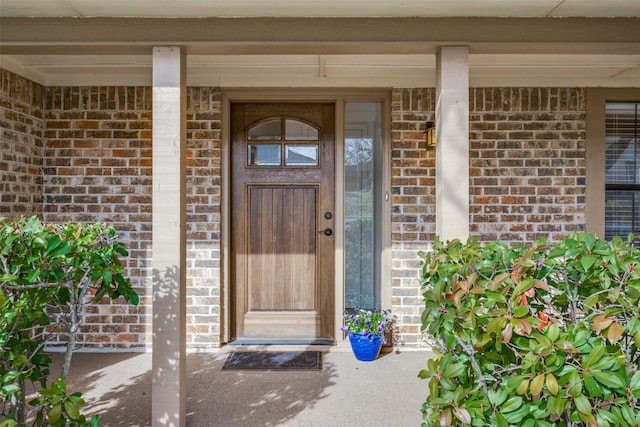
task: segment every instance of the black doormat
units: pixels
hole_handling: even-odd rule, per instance
[[[224,370],[322,370],[322,353],[318,351],[304,351],[302,352],[233,352],[228,355],[222,368]]]

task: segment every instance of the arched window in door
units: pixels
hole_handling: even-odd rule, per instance
[[[288,118],[278,118],[276,119],[269,119],[253,125],[247,131],[247,166],[253,166],[319,167],[319,134],[318,129],[304,122]]]

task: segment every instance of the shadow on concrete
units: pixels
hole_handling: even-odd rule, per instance
[[[299,371],[262,371],[258,370],[232,371],[221,371],[225,355],[195,354],[189,356],[189,373],[187,385],[188,392],[187,408],[188,412],[187,424],[194,426],[276,426],[284,424],[300,412],[313,409],[317,402],[328,397],[325,389],[334,384],[335,367],[330,363],[324,362],[322,371],[303,370]]]
[[[282,425],[302,411],[312,409],[316,402],[326,397],[325,388],[336,383],[332,380],[335,370],[331,363],[324,363],[322,371],[222,371],[226,353],[212,354],[190,354],[187,358],[187,426],[273,426]],[[101,426],[151,426],[151,355],[126,353],[114,354],[92,353],[76,353],[68,380],[68,390],[82,392],[87,404],[84,411],[86,415],[100,414]],[[56,363],[61,363],[62,355],[52,355]]]
[[[75,352],[67,380],[67,391],[80,391],[87,403],[82,412],[89,417],[99,413],[101,420],[100,426],[144,426],[151,425],[151,354],[145,353],[85,353]],[[63,354],[53,354],[52,373],[57,372],[57,365],[62,363]]]
[[[421,407],[427,392],[427,382],[417,378],[417,374],[424,366],[431,353],[422,351],[396,352],[383,354],[375,362],[358,362],[349,351],[338,351],[324,353],[322,371],[299,371],[221,370],[227,354],[223,352],[194,354],[187,355],[187,426],[201,427],[220,426],[307,426],[419,426],[422,420]],[[75,353],[68,381],[68,389],[82,392],[87,404],[84,411],[87,415],[100,414],[102,426],[151,426],[151,353]],[[62,363],[62,353],[53,356],[54,363]]]

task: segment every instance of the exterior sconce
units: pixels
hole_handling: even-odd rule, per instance
[[[435,123],[433,122],[427,122],[426,125],[426,142],[427,148],[431,148],[436,146],[436,130]]]

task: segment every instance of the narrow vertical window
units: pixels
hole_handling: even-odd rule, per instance
[[[616,235],[626,238],[629,233],[640,234],[640,147],[637,140],[640,135],[640,121],[639,117],[640,103],[628,102],[607,102],[606,107],[606,124],[605,128],[606,148],[605,173],[606,186],[605,199],[605,238],[610,239]],[[636,239],[636,246],[640,245],[640,241]]]
[[[369,308],[380,307],[380,249],[381,245],[380,226],[382,171],[382,129],[381,122],[382,106],[380,102],[348,102],[345,107],[345,142],[344,147],[345,211],[345,304],[347,308],[358,307]]]

